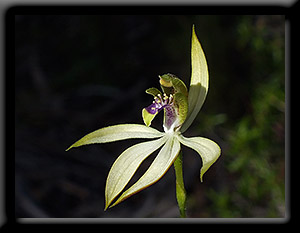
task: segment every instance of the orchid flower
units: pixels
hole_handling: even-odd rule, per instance
[[[84,145],[98,143],[106,143],[120,140],[138,138],[155,140],[140,143],[130,147],[123,152],[116,160],[113,164],[109,172],[106,183],[105,194],[106,203],[105,210],[109,207],[114,206],[134,194],[148,187],[159,180],[167,171],[173,163],[177,174],[182,176],[178,178],[179,182],[177,193],[177,200],[185,203],[185,192],[183,184],[182,171],[176,169],[174,161],[178,161],[180,169],[182,170],[182,161],[181,144],[191,148],[199,154],[202,160],[202,167],[200,171],[200,180],[203,181],[203,175],[208,169],[217,159],[220,155],[221,149],[216,143],[209,139],[201,137],[195,137],[187,138],[182,135],[189,127],[192,123],[200,110],[206,97],[208,89],[208,70],[205,56],[199,41],[196,35],[194,24],[192,29],[191,52],[191,62],[192,70],[189,91],[184,83],[179,78],[172,74],[166,74],[159,76],[159,80],[162,92],[155,88],[150,88],[145,91],[154,97],[152,104],[142,110],[142,115],[145,125],[137,124],[120,124],[99,129],[85,136],[70,146],[67,150]],[[161,148],[158,154],[146,172],[142,175],[138,181],[121,194],[123,190],[135,173],[142,162],[151,154]],[[163,127],[164,133],[150,127],[152,121],[157,114],[163,110],[164,114]],[[112,205],[112,203],[118,195],[117,199]]]

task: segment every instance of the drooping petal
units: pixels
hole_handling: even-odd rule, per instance
[[[170,135],[166,143],[162,148],[157,156],[152,163],[148,169],[144,174],[138,181],[122,194],[119,198],[112,206],[116,205],[130,196],[148,187],[159,180],[166,172],[172,164],[176,158],[180,150],[180,144],[177,138]]]
[[[195,32],[195,28],[193,24],[191,55],[191,64],[192,68],[190,85],[188,99],[188,107],[189,105],[188,114],[186,120],[182,126],[180,132],[185,132],[192,123],[200,110],[205,100],[208,91],[209,81],[209,77],[207,64],[205,56],[200,43]]]
[[[162,137],[162,138],[152,141],[145,142],[137,144],[125,150],[117,159],[112,166],[108,175],[106,183],[105,193],[106,205],[105,209],[107,209],[115,197],[122,191],[134,174],[140,165],[146,158],[160,147],[165,143],[167,139],[166,137]]]
[[[217,160],[221,153],[221,149],[220,148],[216,143],[209,139],[201,137],[197,137],[187,138],[179,134],[178,138],[180,142],[184,145],[193,149],[201,156],[202,160],[202,167],[200,173],[200,179],[202,183],[203,181],[203,177],[204,173],[208,170],[211,165]]]
[[[121,125],[116,125],[103,128],[100,129],[88,134],[79,140],[69,147],[66,151],[70,150],[73,147],[78,147],[84,145],[98,143],[106,143],[120,140],[138,138],[156,138],[161,137],[165,134],[153,128],[138,124],[119,124]]]

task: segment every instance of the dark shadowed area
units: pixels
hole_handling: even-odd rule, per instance
[[[175,74],[189,86],[190,72],[190,53],[192,24],[196,25],[196,32],[206,55],[210,77],[209,89],[206,101],[196,119],[184,135],[207,137],[218,143],[222,150],[221,156],[203,177],[204,183],[200,182],[201,160],[197,152],[183,146],[184,179],[188,197],[187,204],[187,216],[195,218],[206,218],[285,217],[285,20],[284,16],[269,15],[233,16],[157,15],[153,16],[143,15],[79,15],[16,15],[15,20],[15,206],[16,217],[118,218],[179,217],[175,193],[175,174],[172,166],[160,181],[128,199],[122,203],[104,212],[104,191],[107,174],[115,159],[128,147],[143,140],[128,140],[110,143],[85,146],[64,152],[70,145],[83,136],[102,127],[122,123],[134,123],[143,124],[142,109],[150,104],[154,99],[144,91],[150,87],[159,87],[158,76],[169,72]],[[156,152],[143,162],[132,182],[142,175],[158,152]],[[152,123],[152,127],[162,130],[162,113]]]

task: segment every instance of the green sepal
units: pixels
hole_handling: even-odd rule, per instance
[[[157,114],[158,113],[152,114],[151,114],[144,108],[142,111],[142,117],[145,124],[145,125],[149,127],[150,126],[152,121]]]

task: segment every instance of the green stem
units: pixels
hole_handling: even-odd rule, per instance
[[[176,176],[176,195],[179,209],[180,213],[180,217],[185,218],[186,216],[186,192],[184,186],[183,176],[182,159],[182,152],[180,151],[174,163],[175,172]]]

